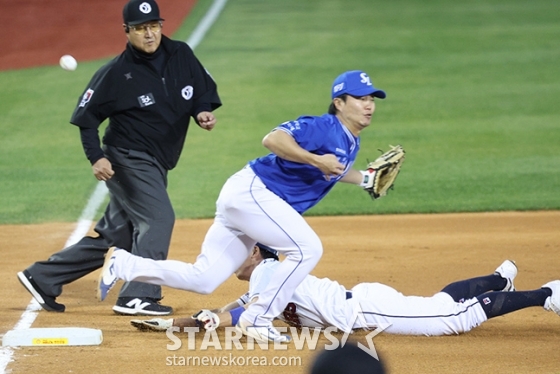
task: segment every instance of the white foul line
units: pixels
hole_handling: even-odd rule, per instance
[[[90,198],[79,219],[76,228],[66,242],[65,247],[75,243],[87,234],[93,223],[93,219],[106,196],[108,192],[107,188],[104,182],[99,182]],[[228,0],[215,0],[206,14],[196,27],[192,34],[186,42],[193,50],[202,40],[207,32],[218,17]],[[41,306],[32,298],[26,309],[12,330],[18,330],[30,328],[36,318]],[[7,366],[13,359],[13,355],[14,351],[12,347],[0,347],[0,374],[5,374]]]
[[[77,226],[73,233],[70,236],[65,244],[64,248],[74,244],[86,235],[93,223],[93,219],[101,204],[108,193],[108,190],[104,182],[98,182],[96,188],[91,196],[78,221],[77,222]]]
[[[203,18],[199,23],[189,38],[186,42],[191,48],[191,49],[195,49],[202,40],[210,28],[217,19],[227,2],[227,0],[214,0],[212,5]]]

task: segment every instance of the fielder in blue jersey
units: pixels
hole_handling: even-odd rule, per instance
[[[299,213],[303,213],[312,207],[322,199],[338,181],[340,181],[353,164],[359,149],[359,138],[340,122],[335,114],[326,114],[320,117],[304,116],[294,121],[284,123],[277,127],[274,131],[283,131],[291,138],[302,148],[316,155],[334,155],[339,164],[332,174],[325,175],[321,169],[310,164],[292,161],[281,157],[274,153],[249,162],[250,166],[268,188],[289,204]],[[336,162],[333,157],[332,162]]]
[[[318,263],[323,251],[321,240],[301,215],[320,201],[338,181],[363,186],[373,172],[352,169],[360,144],[360,132],[369,126],[375,109],[375,98],[386,98],[385,91],[375,88],[369,76],[363,71],[347,71],[336,78],[332,86],[332,100],[327,114],[320,116],[306,116],[281,124],[264,137],[263,144],[272,153],[251,161],[241,170],[230,177],[224,185],[217,200],[216,216],[203,242],[201,253],[193,265],[177,261],[157,261],[132,255],[122,249],[109,252],[100,279],[98,296],[103,299],[117,279],[158,284],[204,294],[210,293],[233,274],[244,262],[257,242],[269,246],[285,257],[274,273],[266,288],[260,294],[259,299],[245,310],[241,307],[232,311],[234,325],[245,334],[262,341],[287,342],[290,337],[279,334],[272,324],[273,319],[283,311],[296,288]]]

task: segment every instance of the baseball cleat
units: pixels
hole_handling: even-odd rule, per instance
[[[167,330],[173,326],[173,319],[168,319],[154,318],[156,319],[144,320],[130,320],[131,325],[142,331],[157,331],[159,332]]]
[[[54,297],[45,294],[37,285],[28,271],[25,270],[21,272],[18,272],[17,275],[19,281],[40,305],[44,309],[48,311],[61,312],[65,312],[65,305],[56,302]]]
[[[104,263],[100,274],[98,280],[98,285],[97,296],[100,301],[103,301],[106,297],[109,291],[113,288],[116,283],[118,279],[115,274],[114,269],[115,256],[114,251],[118,248],[112,247],[106,252]]]
[[[515,287],[513,282],[515,277],[517,276],[518,270],[516,265],[514,261],[510,260],[506,260],[495,270],[495,274],[499,275],[507,281],[506,285],[502,291],[509,292],[515,291]]]
[[[287,335],[281,335],[275,327],[271,325],[267,326],[255,326],[247,324],[240,318],[236,326],[236,330],[242,333],[247,336],[252,338],[260,342],[288,343],[291,341],[291,337]]]
[[[548,311],[552,311],[556,313],[556,314],[560,316],[560,280],[556,280],[547,283],[540,288],[548,288],[552,291],[552,295],[547,298],[544,305],[544,309]]]
[[[161,305],[158,299],[147,297],[119,297],[112,309],[116,314],[125,315],[134,315],[157,316],[169,315],[173,313],[173,308],[169,306]]]

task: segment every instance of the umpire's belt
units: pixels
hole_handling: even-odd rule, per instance
[[[346,298],[347,300],[352,298],[352,292],[350,291],[346,291]]]

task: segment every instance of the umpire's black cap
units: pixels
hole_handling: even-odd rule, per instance
[[[125,24],[130,25],[136,25],[151,21],[164,21],[160,16],[158,4],[153,0],[131,0],[123,7],[123,20]]]

